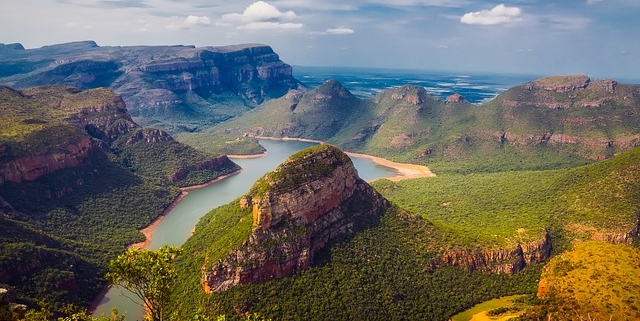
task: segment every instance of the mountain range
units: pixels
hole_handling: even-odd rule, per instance
[[[638,311],[636,296],[619,294],[622,290],[635,294],[637,281],[615,285],[611,295],[596,293],[605,271],[615,269],[616,256],[600,255],[595,260],[599,270],[585,269],[580,260],[602,250],[636,257],[640,222],[640,126],[640,85],[622,84],[610,79],[594,80],[582,75],[544,77],[509,89],[487,103],[475,106],[457,94],[441,99],[414,85],[390,88],[369,99],[358,98],[335,79],[309,90],[291,76],[291,69],[268,46],[252,44],[223,47],[163,46],[101,47],[90,41],[25,50],[20,44],[0,45],[0,84],[0,125],[0,224],[6,232],[0,236],[0,283],[18,291],[18,300],[36,307],[38,299],[52,302],[57,312],[68,302],[86,306],[102,287],[107,262],[143,237],[138,230],[163,213],[181,193],[180,187],[201,184],[240,169],[219,151],[250,154],[260,149],[256,137],[315,139],[330,143],[302,151],[256,182],[244,196],[205,215],[184,247],[185,254],[177,259],[178,281],[172,295],[171,308],[181,320],[202,309],[210,317],[223,314],[235,319],[252,312],[277,320],[428,319],[445,320],[483,300],[514,294],[539,294],[521,313],[533,319],[546,317],[548,311],[592,313],[605,317],[640,318],[637,312],[617,314],[616,310]],[[439,176],[398,182],[380,180],[369,184],[361,180],[343,149],[429,166]],[[590,275],[593,303],[572,292],[582,272]],[[618,248],[593,247],[591,242],[617,243]]]
[[[350,151],[365,153],[401,161],[428,165],[437,172],[449,171],[466,172],[556,168],[560,166],[573,166],[607,158],[640,145],[640,115],[637,107],[640,102],[640,86],[623,84],[610,79],[592,81],[589,77],[581,75],[544,77],[512,88],[485,104],[473,106],[456,93],[443,100],[429,94],[424,88],[408,85],[383,91],[371,99],[362,99],[353,95],[337,81],[329,80],[318,87],[307,91],[293,90],[283,97],[269,101],[244,115],[201,132],[179,135],[180,140],[208,150],[205,141],[208,137],[217,137],[229,141],[228,137],[256,136],[302,138],[322,140]]]
[[[35,49],[26,49],[20,44],[0,45],[0,83],[18,89],[51,84],[61,84],[83,89],[106,87],[121,96],[134,120],[144,126],[152,126],[172,133],[184,131],[196,131],[246,112],[266,100],[284,95],[289,89],[303,87],[292,75],[292,67],[280,60],[278,55],[267,45],[248,44],[219,47],[172,46],[149,46],[101,47],[91,40],[40,47]]]

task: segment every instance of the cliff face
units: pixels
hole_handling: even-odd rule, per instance
[[[230,118],[240,109],[245,110],[268,99],[280,97],[290,89],[301,87],[300,83],[292,76],[292,67],[282,61],[269,45],[251,44],[219,47],[167,46],[101,47],[93,42],[78,42],[26,50],[19,48],[4,51],[0,62],[6,69],[0,67],[0,83],[19,88],[23,88],[48,84],[62,84],[84,89],[107,87],[122,96],[133,116],[144,124],[152,123],[151,119],[162,122],[153,126],[179,132],[181,127],[190,128],[212,124]]]
[[[166,132],[156,129],[141,129],[132,119],[122,98],[108,89],[102,88],[83,91],[71,87],[59,86],[33,87],[20,92],[4,87],[0,88],[0,96],[4,99],[1,108],[4,114],[0,121],[8,123],[3,130],[4,139],[0,141],[0,184],[7,182],[20,183],[26,181],[33,181],[57,171],[83,165],[89,165],[96,159],[107,160],[107,154],[111,154],[119,158],[122,163],[130,163],[136,158],[140,164],[135,170],[144,173],[149,164],[155,164],[170,171],[150,174],[167,178],[164,181],[173,182],[180,181],[193,172],[202,171],[221,172],[223,167],[229,169],[234,166],[228,158],[206,156],[177,142]],[[82,185],[82,179],[72,182],[67,182],[66,187],[61,189],[69,192],[77,185]],[[58,198],[65,194],[58,191],[51,196]],[[173,158],[185,158],[179,161]],[[169,162],[173,164],[161,165]]]
[[[357,172],[350,159],[336,147],[322,145],[298,153],[256,183],[250,192],[241,199],[239,206],[253,208],[253,230],[250,237],[237,249],[232,251],[227,257],[217,261],[205,263],[202,269],[202,285],[206,293],[221,291],[238,284],[259,283],[274,278],[281,278],[308,268],[312,265],[315,254],[330,243],[353,235],[358,225],[364,221],[376,220],[390,204],[366,183],[358,177]]]
[[[510,249],[467,251],[453,251],[444,253],[436,264],[441,264],[464,267],[470,271],[477,270],[511,274],[515,273],[523,269],[526,265],[534,263],[539,263],[549,258],[551,253],[551,241],[549,235],[545,232],[543,236],[539,240],[525,244],[518,244],[514,248]]]

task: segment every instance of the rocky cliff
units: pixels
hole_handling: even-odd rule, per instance
[[[19,183],[25,181],[33,181],[59,170],[89,164],[96,159],[107,160],[107,154],[116,154],[122,163],[131,163],[134,159],[143,160],[154,154],[158,155],[164,153],[171,155],[154,158],[134,169],[145,174],[146,163],[152,162],[162,166],[168,171],[159,175],[165,175],[169,182],[178,182],[194,171],[217,171],[221,169],[234,167],[228,158],[207,156],[173,140],[169,134],[161,130],[153,129],[141,129],[131,118],[122,99],[110,90],[103,88],[82,91],[75,88],[62,86],[45,86],[31,88],[20,92],[1,86],[0,93],[4,99],[1,107],[5,115],[0,121],[7,124],[2,131],[4,139],[0,140],[0,184],[7,182]],[[179,164],[161,164],[171,162],[173,157],[185,157]],[[70,183],[67,189],[82,184],[82,180]]]
[[[85,41],[26,50],[16,45],[3,45],[0,61],[0,84],[21,88],[51,84],[62,84],[84,89],[107,87],[121,96],[134,117],[143,124],[158,122],[154,126],[175,131],[182,129],[192,130],[230,118],[268,99],[280,97],[290,89],[302,86],[292,76],[292,67],[281,60],[271,47],[259,44],[249,44],[219,47],[164,46],[102,47],[91,41]]]
[[[202,269],[202,285],[206,293],[222,291],[238,284],[260,283],[273,278],[281,278],[308,268],[313,264],[314,255],[330,243],[352,236],[359,227],[366,226],[367,222],[376,221],[390,204],[364,181],[359,178],[356,170],[348,156],[337,148],[329,145],[321,145],[300,152],[292,156],[275,170],[267,174],[255,184],[249,193],[242,198],[238,207],[251,207],[253,212],[253,228],[250,237],[238,248],[231,251],[228,256],[214,262],[206,262]]]
[[[508,249],[491,249],[471,251],[448,251],[441,255],[440,259],[436,260],[435,265],[443,265],[460,266],[465,268],[470,271],[480,270],[481,271],[489,271],[499,273],[513,274],[521,270],[528,264],[543,262],[550,257],[552,244],[549,235],[545,232],[539,240],[524,244],[517,244],[514,248]]]

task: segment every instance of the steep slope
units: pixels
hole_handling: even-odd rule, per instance
[[[573,320],[581,318],[590,318],[594,320],[636,320],[640,318],[638,295],[640,288],[640,267],[637,263],[640,258],[640,250],[633,246],[620,244],[611,244],[603,242],[591,241],[577,244],[570,250],[552,259],[544,269],[541,278],[537,295],[543,302],[528,311],[527,319],[545,319],[551,315],[558,320]]]
[[[0,83],[17,88],[24,88],[52,84],[62,84],[84,89],[107,87],[122,96],[135,120],[142,125],[150,125],[173,132],[198,130],[245,112],[266,100],[284,95],[289,89],[301,87],[299,82],[292,77],[292,68],[280,60],[278,55],[267,45],[249,44],[220,47],[162,46],[100,47],[93,40],[48,46],[26,50],[19,45],[5,46],[0,57]]]
[[[64,86],[46,86],[17,91],[8,87],[0,86],[0,223],[7,231],[0,241],[0,268],[1,282],[18,287],[18,298],[25,300],[44,298],[61,305],[67,301],[87,305],[100,288],[106,263],[126,246],[144,238],[138,231],[165,210],[180,192],[176,186],[202,183],[239,168],[224,156],[213,157],[176,142],[166,133],[160,130],[142,129],[133,122],[121,98],[105,88],[84,91]]]
[[[640,186],[639,147],[612,158],[577,168],[548,171],[509,172],[468,175],[443,175],[433,178],[393,182],[381,180],[371,184],[394,205],[372,226],[361,231],[346,242],[339,242],[318,254],[318,263],[305,272],[263,283],[233,287],[206,295],[202,289],[203,275],[206,286],[215,280],[209,266],[231,267],[223,262],[236,262],[240,268],[222,269],[221,280],[234,280],[224,275],[243,276],[242,267],[254,268],[254,263],[261,262],[270,273],[273,266],[266,260],[251,261],[244,251],[228,251],[228,244],[234,242],[239,249],[248,249],[251,241],[243,243],[251,234],[252,217],[270,226],[269,216],[253,215],[255,207],[249,206],[243,209],[235,202],[208,214],[185,246],[188,256],[179,267],[182,275],[175,293],[175,308],[179,315],[200,308],[213,315],[226,314],[229,318],[251,311],[277,320],[347,320],[360,319],[383,320],[448,320],[451,316],[485,300],[512,294],[536,294],[544,261],[552,252],[556,255],[570,249],[573,243],[602,239],[603,234],[620,233],[606,239],[612,242],[629,243],[637,238]],[[579,254],[584,264],[555,264],[544,273],[579,273],[572,280],[554,279],[548,283],[577,282],[588,276],[588,291],[595,291],[594,303],[604,306],[601,311],[612,311],[616,306],[632,308],[634,302],[613,300],[637,285],[619,277],[628,270],[611,266],[617,259],[607,254],[600,259],[598,253],[610,246],[606,244]],[[611,254],[621,253],[626,256],[617,260],[633,270],[637,250],[624,243],[625,251],[611,250]],[[584,299],[585,313],[590,312],[589,297],[563,287],[566,293]],[[266,185],[257,184],[250,196],[269,189]],[[226,258],[221,261],[209,260],[203,270],[201,262],[206,258]],[[267,243],[271,248],[287,241],[284,237],[280,242]],[[275,224],[290,228],[291,234],[295,231],[293,224]],[[244,204],[262,204],[245,198]],[[605,296],[611,290],[616,296]],[[610,290],[600,288],[611,284]],[[578,225],[589,228],[576,229]]]
[[[288,160],[256,182],[253,188],[240,201],[240,208],[252,208],[253,223],[250,235],[238,248],[221,257],[217,255],[207,255],[202,270],[202,283],[206,293],[225,290],[234,285],[249,283],[261,283],[274,278],[281,278],[307,269],[313,264],[315,255],[328,244],[353,235],[357,227],[378,219],[388,206],[387,202],[365,182],[358,177],[357,172],[348,156],[335,147],[326,145],[307,149],[291,156]]]
[[[184,244],[185,254],[179,261],[177,268],[180,272],[174,295],[173,309],[184,319],[197,308],[213,315],[226,314],[231,317],[253,311],[273,319],[347,320],[354,319],[391,320],[412,319],[443,320],[470,305],[495,296],[535,291],[540,266],[534,263],[546,258],[549,248],[526,248],[519,254],[528,266],[518,273],[491,273],[500,269],[480,269],[484,272],[460,268],[453,261],[441,264],[442,244],[449,242],[448,232],[429,222],[397,207],[389,207],[387,202],[357,177],[349,158],[332,146],[322,145],[300,152],[258,181],[245,196],[206,215],[199,223],[192,237]],[[497,256],[490,266],[505,265],[506,258]]]
[[[379,181],[372,184],[380,193],[395,204],[427,219],[447,234],[447,241],[439,245],[441,249],[441,263],[464,266],[470,269],[475,269],[512,272],[529,263],[542,261],[549,257],[551,248],[557,253],[565,249],[570,241],[597,240],[618,243],[630,244],[638,239],[640,223],[640,165],[637,160],[640,155],[640,148],[635,148],[610,159],[578,168],[550,171],[535,171],[464,175],[451,175],[397,182]]]
[[[211,137],[222,137],[225,141],[244,135],[284,136],[324,140],[349,150],[416,163],[427,164],[437,172],[489,172],[528,169],[547,169],[580,165],[607,158],[640,144],[640,130],[637,125],[640,120],[640,86],[620,84],[612,80],[591,80],[586,76],[555,76],[540,79],[510,89],[484,105],[474,107],[458,94],[441,100],[428,94],[423,88],[407,85],[382,92],[369,101],[352,98],[318,100],[324,90],[334,88],[330,97],[339,97],[346,89],[332,81],[306,93],[293,92],[252,112],[202,133],[180,136],[181,140],[197,143]]]

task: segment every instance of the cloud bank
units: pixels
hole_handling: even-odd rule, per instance
[[[493,25],[504,24],[512,22],[520,21],[522,12],[520,8],[516,7],[510,7],[500,4],[490,10],[484,10],[476,12],[470,12],[465,14],[460,18],[460,22],[473,25]]]
[[[218,25],[228,26],[233,25],[237,25],[237,29],[246,30],[273,29],[298,29],[303,27],[302,23],[287,22],[297,18],[297,15],[292,11],[283,12],[274,6],[264,1],[257,1],[246,8],[243,13],[230,13],[222,16]]]

